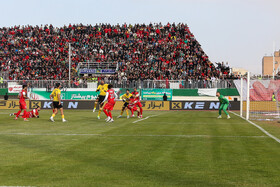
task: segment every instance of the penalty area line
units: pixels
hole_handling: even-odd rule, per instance
[[[276,142],[280,143],[280,139],[279,139],[271,134],[261,127],[253,122],[249,120],[248,120],[241,116],[233,112],[229,111],[231,113],[245,120],[249,123],[251,124],[260,130],[265,134],[276,141]]]
[[[172,137],[191,138],[200,138],[198,137],[205,138],[269,138],[266,136],[227,136],[209,135],[175,135],[177,134],[170,135],[158,134],[160,135],[152,134],[148,134],[130,135],[115,134],[117,135],[110,134],[112,135],[106,134],[75,134],[57,133],[0,133],[0,135],[11,135],[30,136],[89,136],[108,137]]]
[[[131,123],[136,123],[147,119],[151,117],[157,116],[159,115],[150,115],[152,116],[148,116],[144,118],[137,120]]]

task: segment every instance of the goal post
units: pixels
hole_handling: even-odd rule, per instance
[[[250,85],[250,72],[248,72],[243,76],[241,77],[240,82],[235,82],[237,88],[239,92],[240,98],[240,116],[245,118],[248,119],[249,119],[250,111],[249,113],[250,105],[250,91],[249,93]],[[244,83],[245,81],[245,85]],[[243,116],[244,115],[246,116]]]
[[[243,88],[242,90],[243,86],[243,77],[241,77],[240,82],[241,80],[240,87],[241,87],[240,94],[240,117],[243,117]]]
[[[246,92],[247,90],[246,105],[246,120],[249,120],[250,110],[250,72],[247,72],[247,88]]]
[[[246,119],[255,120],[260,120],[271,121],[278,120],[280,115],[280,80],[268,79],[263,79],[259,77],[250,76],[250,72],[249,72],[239,80],[235,80],[235,85],[239,92],[240,98],[240,115]]]

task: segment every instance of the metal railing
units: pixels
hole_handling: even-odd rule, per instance
[[[104,73],[102,70],[114,70],[114,71],[118,69],[118,63],[116,62],[91,62],[87,61],[89,62],[79,62],[77,67],[76,69],[80,74],[84,74],[83,71],[83,69],[86,73],[86,70],[96,70],[95,72],[90,71],[86,74],[97,74]]]
[[[142,80],[144,81],[138,80],[131,80],[133,81],[126,80],[120,81],[114,80],[110,80],[107,82],[111,84],[116,88],[167,88],[186,89],[207,88],[235,88],[235,86],[233,82],[233,80],[217,80],[213,81],[197,80],[188,81],[178,80],[172,80],[168,81],[164,80]]]
[[[87,61],[89,62],[79,62],[78,67],[77,65],[77,69],[81,68],[96,69],[114,69],[118,68],[118,63],[116,62],[91,62]]]
[[[213,81],[209,80],[191,80],[187,81],[183,80],[131,80],[105,80],[105,83],[112,84],[114,88],[173,88],[186,89],[209,88],[235,88],[235,85],[232,80],[220,80],[218,79]],[[20,80],[16,81],[12,80],[4,80],[4,82],[0,84],[0,88],[8,88],[8,82],[16,82],[20,85],[27,84],[31,88],[41,88],[52,89],[56,83],[60,82],[63,88],[69,88],[69,80]],[[71,81],[70,88],[88,88],[88,84],[92,81],[82,80],[77,81]]]
[[[42,88],[51,89],[56,85],[54,84],[59,83],[65,88],[69,88],[69,81],[67,80],[16,80],[18,81],[11,80],[7,81],[5,79],[3,83],[0,83],[0,88],[8,88],[8,82],[15,82],[19,84],[20,85],[28,85],[28,87],[33,88]],[[78,83],[78,82],[71,81],[70,88],[87,88],[87,84],[86,82],[82,83]]]

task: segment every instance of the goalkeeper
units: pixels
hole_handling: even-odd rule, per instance
[[[130,89],[127,89],[125,94],[120,97],[120,99],[122,99],[124,103],[122,108],[121,113],[118,117],[119,118],[121,118],[124,111],[125,109],[127,116],[127,118],[129,118],[129,114],[127,108],[127,107],[129,103],[130,97],[132,97],[132,95],[129,90]]]
[[[219,93],[221,92],[217,92],[216,95],[218,98],[220,102],[219,114],[218,118],[222,118],[221,113],[222,111],[222,109],[227,116],[227,119],[230,119],[230,117],[227,111],[226,111],[229,105],[229,100],[224,97],[224,96]]]

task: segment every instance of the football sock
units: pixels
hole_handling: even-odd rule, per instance
[[[141,116],[143,112],[143,109],[141,107],[140,110]]]
[[[54,112],[52,115],[53,119],[55,116]]]
[[[96,101],[94,104],[94,109],[96,109],[97,103]]]
[[[120,114],[121,115],[123,115],[123,111],[124,113],[123,109]]]
[[[110,110],[108,113],[111,118],[112,118],[112,115]]]
[[[98,115],[99,117],[100,115],[102,110],[99,110]]]
[[[133,110],[132,109],[131,112],[133,116],[134,114]]]
[[[108,117],[109,117],[109,116],[106,110],[104,110],[105,115]]]
[[[64,119],[64,115],[62,115],[62,119]]]
[[[26,110],[24,110],[23,117],[23,118],[27,118],[28,117],[27,114]]]
[[[127,116],[129,116],[129,113],[127,109],[126,112]]]
[[[20,109],[16,114],[16,118],[17,117],[20,115],[21,111]]]

